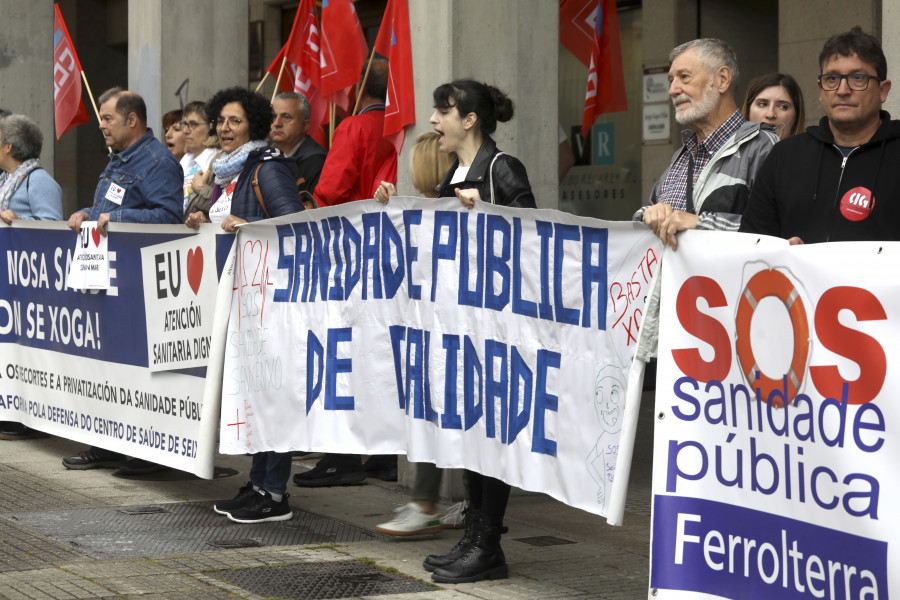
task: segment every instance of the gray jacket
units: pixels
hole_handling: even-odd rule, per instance
[[[696,229],[737,231],[757,172],[775,143],[779,140],[774,128],[769,125],[747,121],[711,158],[694,185],[693,200],[695,211],[699,217]],[[659,319],[660,285],[658,276],[647,307],[635,357],[646,362],[657,354]],[[634,214],[633,220],[642,221],[643,213],[648,207],[658,203],[661,185],[675,161],[687,149],[683,146],[675,153],[670,164],[652,190],[649,203]]]

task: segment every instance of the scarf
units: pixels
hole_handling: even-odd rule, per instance
[[[31,172],[40,167],[39,159],[33,158],[21,163],[14,172],[8,175],[0,186],[0,212],[8,209],[10,200],[21,184],[30,174]]]
[[[215,184],[225,187],[224,186],[238,176],[243,168],[250,153],[255,150],[266,146],[265,142],[261,140],[253,140],[244,144],[239,148],[228,154],[224,154],[214,161],[212,166],[215,177]]]

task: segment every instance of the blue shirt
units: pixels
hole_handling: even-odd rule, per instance
[[[101,213],[109,213],[110,222],[157,224],[182,224],[182,193],[183,171],[179,163],[168,149],[153,136],[152,130],[148,130],[144,135],[121,153],[112,153],[108,164],[100,176],[95,193],[93,206],[81,211],[88,214],[88,221],[97,221]]]
[[[62,199],[61,188],[49,174],[41,167],[31,172],[28,176],[19,186],[10,198],[9,207],[21,220],[62,220]]]

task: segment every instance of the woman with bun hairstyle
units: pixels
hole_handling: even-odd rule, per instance
[[[438,148],[441,153],[455,153],[457,158],[438,186],[439,197],[457,196],[465,207],[472,208],[477,200],[508,206],[536,208],[535,201],[524,165],[517,159],[500,151],[491,136],[499,122],[509,121],[513,116],[513,103],[503,92],[491,86],[471,80],[459,80],[439,86],[433,93],[435,110],[430,121],[439,135]],[[466,471],[470,504],[465,519],[465,532],[461,540],[446,555],[429,555],[424,562],[424,569],[433,572],[432,580],[445,583],[458,583],[508,577],[508,570],[500,542],[503,520],[510,493],[510,486],[500,480],[471,471]]]

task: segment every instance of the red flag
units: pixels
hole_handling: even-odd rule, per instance
[[[57,140],[68,130],[78,125],[89,122],[89,116],[82,98],[81,73],[82,69],[59,9],[59,5],[55,5],[54,34],[54,103],[56,136]]]
[[[279,84],[281,91],[290,91],[302,93],[310,103],[311,109],[310,122],[310,134],[318,143],[325,145],[326,141],[322,123],[327,117],[327,104],[320,92],[320,72],[319,68],[320,50],[318,25],[313,0],[301,0],[288,41],[278,54],[267,70],[277,81],[284,57],[288,56]]]
[[[345,111],[350,110],[350,88],[359,82],[368,49],[364,34],[355,9],[350,0],[323,0],[321,17],[322,41],[321,58],[321,94],[339,106]]]
[[[560,42],[587,67],[589,67],[591,58],[594,38],[595,22],[598,0],[562,0],[560,6]]]
[[[605,113],[627,111],[627,104],[615,0],[601,0],[597,13],[594,40],[589,73],[581,134],[586,137],[598,115]]]
[[[415,105],[410,32],[407,0],[388,0],[384,18],[375,41],[374,50],[389,59],[389,75],[384,127],[384,134],[394,145],[398,153],[403,142],[405,126],[415,123]]]

